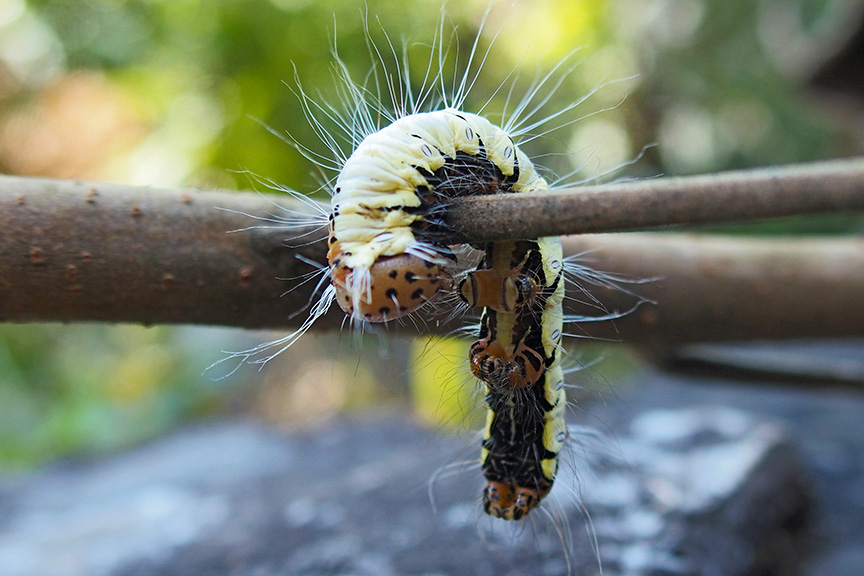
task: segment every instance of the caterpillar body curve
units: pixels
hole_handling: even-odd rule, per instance
[[[550,187],[507,133],[481,116],[451,109],[407,115],[365,138],[346,161],[335,183],[331,204],[328,245],[330,275],[340,307],[353,319],[381,323],[412,313],[451,284],[447,269],[453,258],[452,250],[435,238],[443,229],[438,217],[451,199],[462,196],[513,193],[541,193]],[[552,488],[558,464],[558,455],[566,438],[564,415],[566,397],[557,351],[560,345],[564,286],[561,243],[557,238],[488,243],[483,263],[462,282],[458,290],[466,304],[485,307],[477,340],[470,350],[472,372],[484,383],[489,411],[480,462],[488,483],[483,492],[483,510],[498,518],[519,520],[537,506]]]
[[[519,192],[546,186],[526,156],[518,149],[508,135],[483,117],[453,109],[446,110],[408,115],[365,138],[346,161],[336,181],[332,198],[327,257],[338,304],[351,318],[373,322],[384,322],[409,314],[434,298],[448,279],[445,268],[454,258],[451,250],[435,238],[442,230],[436,216],[445,208],[447,200],[464,195]]]
[[[309,316],[299,329],[284,337],[228,357],[262,365],[294,344],[336,302],[358,329],[403,318],[445,294],[460,296],[466,307],[484,308],[469,356],[470,371],[481,382],[488,411],[479,462],[486,480],[481,506],[491,517],[519,521],[540,505],[552,490],[568,431],[564,419],[567,403],[561,359],[562,323],[581,322],[585,317],[563,317],[565,274],[574,270],[563,257],[559,238],[523,239],[473,246],[485,255],[475,270],[466,272],[460,253],[445,243],[443,216],[451,199],[472,195],[546,192],[549,186],[515,142],[525,143],[580,120],[566,117],[600,89],[602,83],[549,116],[542,116],[542,108],[576,64],[569,55],[544,76],[537,77],[521,100],[511,102],[505,80],[496,90],[506,97],[499,127],[482,116],[461,110],[490,52],[480,49],[478,41],[490,9],[486,11],[463,70],[452,77],[444,71],[453,53],[447,43],[443,8],[421,85],[412,87],[407,46],[401,60],[389,39],[383,49],[372,40],[373,70],[361,84],[353,81],[334,48],[341,106],[317,103],[296,83],[307,119],[333,157],[321,155],[299,144],[298,148],[305,157],[336,177],[324,185],[332,193],[329,214],[325,208],[313,224],[328,226],[327,265],[309,276],[319,280],[320,298],[309,302]],[[588,284],[607,286],[619,280],[584,268],[574,275]],[[566,521],[556,525],[563,542]],[[596,318],[591,321],[617,317],[617,312]],[[552,507],[544,517],[553,519],[557,511]],[[397,72],[382,74],[394,64]],[[303,201],[307,196],[288,190]],[[576,283],[577,294],[586,290]]]

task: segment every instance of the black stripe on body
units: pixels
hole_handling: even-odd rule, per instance
[[[548,490],[555,479],[544,476],[541,461],[556,458],[557,454],[546,449],[543,440],[547,414],[553,407],[546,401],[544,393],[545,374],[534,386],[501,394],[487,393],[486,402],[495,415],[488,431],[489,436],[483,440],[483,447],[489,452],[482,466],[484,475],[488,480],[543,490]]]

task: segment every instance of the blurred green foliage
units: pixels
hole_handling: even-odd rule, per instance
[[[201,377],[203,353],[187,331],[164,328],[85,326],[33,326],[7,325],[0,327],[0,464],[10,469],[26,468],[49,457],[70,452],[92,452],[127,445],[160,432],[180,419],[223,412],[228,402],[225,386]]]
[[[363,80],[370,68],[369,34],[382,49],[409,40],[412,75],[420,82],[426,67],[424,53],[440,20],[439,0],[369,0],[353,3],[331,0],[6,0],[0,11],[0,131],[18,121],[38,122],[50,104],[43,96],[65,78],[84,71],[123,96],[118,99],[137,128],[135,141],[89,172],[74,176],[158,185],[246,188],[254,184],[245,169],[296,190],[315,191],[322,176],[297,150],[272,133],[286,134],[317,152],[327,154],[302,114],[294,75],[313,99],[338,105],[333,78],[333,44],[355,80]],[[859,3],[842,0],[739,0],[546,0],[496,3],[480,40],[479,54],[494,44],[465,108],[477,111],[504,81],[487,111],[501,110],[512,82],[516,96],[525,91],[541,70],[548,70],[579,47],[567,62],[580,64],[542,108],[550,115],[599,85],[608,84],[566,120],[585,118],[531,144],[529,151],[561,175],[573,171],[570,181],[594,178],[648,150],[625,175],[693,173],[759,165],[806,161],[861,152],[852,127],[808,87],[808,78],[848,30],[848,17]],[[200,374],[222,347],[242,347],[185,330],[125,327],[7,326],[0,328],[0,466],[28,466],[69,452],[116,447],[148,437],[186,418],[226,410],[239,393],[230,380],[217,383]],[[463,68],[487,6],[486,0],[448,3],[444,30]],[[9,146],[0,145],[0,167],[18,172],[12,152],[25,144],[19,139]],[[859,226],[859,219],[828,222],[841,231]],[[811,220],[791,226],[811,232],[827,228]],[[60,131],[64,125],[46,113],[43,122]],[[26,154],[39,155],[45,146],[35,144]],[[72,145],[68,155],[89,153]],[[441,404],[466,402],[454,396]],[[361,395],[380,401],[377,392]]]

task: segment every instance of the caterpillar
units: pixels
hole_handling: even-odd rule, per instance
[[[564,286],[561,244],[557,238],[542,238],[538,240],[488,243],[482,269],[468,275],[459,290],[463,298],[468,304],[485,306],[477,341],[471,346],[470,359],[473,374],[485,383],[487,404],[489,408],[482,446],[481,466],[488,483],[483,492],[483,509],[490,515],[507,520],[519,520],[539,504],[551,490],[558,467],[558,456],[567,437],[564,412],[567,401],[558,353],[562,331]]]
[[[476,40],[469,53],[467,68],[451,92],[444,88],[442,63],[445,59],[443,13],[431,51],[437,54],[439,72],[428,70],[420,90],[411,91],[406,57],[395,78],[386,77],[392,106],[386,106],[364,87],[353,82],[337,55],[336,63],[348,106],[343,114],[314,103],[298,85],[298,92],[311,125],[334,154],[338,174],[332,182],[330,209],[322,213],[328,227],[327,266],[319,270],[324,290],[299,329],[285,337],[229,356],[262,364],[292,345],[336,302],[353,324],[362,328],[398,320],[455,291],[466,307],[483,307],[479,328],[468,354],[472,372],[483,384],[488,409],[480,460],[487,483],[483,491],[483,510],[497,519],[520,520],[536,508],[551,491],[568,430],[564,418],[567,402],[560,356],[566,264],[558,238],[523,239],[476,246],[484,255],[480,264],[457,283],[458,251],[443,242],[447,229],[441,218],[453,198],[483,194],[542,193],[550,188],[516,142],[585,102],[600,86],[553,115],[536,121],[531,120],[549,96],[544,94],[536,106],[532,100],[560,85],[563,63],[539,79],[500,127],[482,116],[461,110],[475,78],[469,72],[478,48]],[[352,148],[345,154],[320,117],[338,122]],[[302,145],[297,149],[325,168],[332,167]]]
[[[549,187],[508,134],[482,117],[452,109],[408,115],[366,138],[346,161],[334,188],[328,240],[330,274],[339,306],[356,320],[383,322],[411,313],[436,295],[443,284],[442,273],[453,251],[434,240],[434,215],[454,197],[482,194],[541,192]],[[566,398],[555,352],[560,345],[564,283],[560,239],[531,240],[487,244],[483,269],[470,274],[459,290],[470,304],[485,306],[478,340],[470,349],[472,372],[486,384],[489,415],[483,446],[482,465],[488,483],[484,493],[484,510],[498,518],[518,520],[534,508],[551,489],[557,467],[557,457],[565,437],[564,410]]]

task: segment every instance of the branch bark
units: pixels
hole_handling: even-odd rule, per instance
[[[864,158],[695,176],[668,178],[567,189],[540,195],[479,196],[461,199],[448,208],[446,222],[461,235],[456,239],[487,242],[511,238],[527,238],[540,236],[641,230],[666,226],[735,222],[810,214],[864,211]]]
[[[565,238],[566,253],[583,253],[593,267],[630,277],[656,280],[632,287],[632,291],[655,303],[642,305],[632,313],[617,321],[587,325],[584,330],[592,336],[661,347],[667,344],[734,340],[855,337],[864,335],[864,238],[842,239],[759,239],[683,234],[634,234],[587,235]],[[591,291],[609,310],[625,310],[631,299],[619,291],[596,288]]]
[[[257,194],[154,189],[80,182],[5,177],[0,180],[0,321],[24,322],[81,321],[212,324],[256,328],[291,328],[306,318],[302,310],[314,297],[315,281],[283,280],[316,271],[305,259],[323,261],[324,246],[311,240],[322,237],[324,230],[259,228],[231,233],[257,223],[242,213],[263,216],[280,212],[273,201],[292,209],[303,210],[290,200]],[[630,287],[633,292],[655,301],[612,323],[579,324],[572,332],[637,343],[665,343],[758,338],[840,337],[864,334],[864,252],[861,240],[742,240],[671,235],[626,234],[570,238],[565,242],[568,254],[587,252],[593,266],[616,274],[657,281]],[[808,179],[803,168],[791,169],[790,189],[803,191],[804,180],[820,187],[808,191],[814,197],[829,188],[829,199],[809,204],[809,211],[863,208],[860,161],[813,169],[821,178]],[[686,206],[683,178],[633,184],[633,189],[654,189],[657,198],[668,192]],[[592,288],[608,310],[629,310],[639,300],[623,292]],[[607,208],[611,222],[621,222],[620,213],[643,212],[655,205],[635,199],[615,210]],[[319,326],[341,327],[345,315],[336,310],[320,321]],[[595,189],[586,193],[566,196],[585,208],[583,197],[607,203]],[[769,205],[763,200],[749,202],[751,216],[766,216]],[[703,210],[710,196],[707,178],[697,188]],[[722,177],[720,187],[744,193],[746,175],[733,186]],[[785,173],[777,170],[768,180],[771,188],[782,188]],[[599,312],[570,303],[569,313],[595,315]],[[738,200],[718,192],[720,207]],[[485,208],[464,208],[480,221]],[[540,233],[560,228],[554,217]],[[789,207],[779,206],[772,215],[789,214]],[[448,330],[429,320],[429,330]],[[532,199],[513,196],[518,205]]]
[[[289,249],[283,247],[284,232],[265,229],[228,233],[257,223],[252,219],[229,210],[264,216],[277,210],[270,198],[251,193],[203,192],[188,190],[167,190],[56,180],[5,178],[0,193],[0,321],[35,322],[105,321],[110,322],[215,324],[255,328],[287,326],[287,318],[307,302],[310,290],[285,293],[293,284],[276,279],[296,277],[313,269],[296,258],[298,254],[320,259],[321,245]]]

